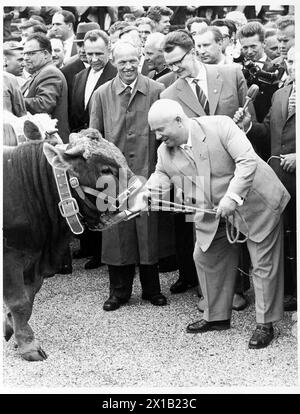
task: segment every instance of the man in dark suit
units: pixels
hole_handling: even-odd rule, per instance
[[[86,33],[91,30],[96,30],[101,28],[97,23],[92,22],[90,23],[79,23],[77,28],[76,37],[74,41],[76,45],[77,49],[77,56],[73,56],[65,66],[61,70],[65,77],[67,82],[68,90],[68,107],[69,119],[71,118],[72,96],[73,87],[75,75],[84,69],[89,67],[86,56],[83,39]]]
[[[74,33],[75,21],[75,17],[72,12],[66,10],[62,10],[55,13],[52,18],[52,24],[53,26],[51,30],[55,35],[55,37],[58,37],[62,39],[64,46],[65,55],[64,62],[65,64],[69,61],[71,57],[77,54],[76,44],[74,44],[75,35]]]
[[[175,100],[180,103],[187,117],[197,117],[205,115],[227,115],[232,117],[237,109],[244,104],[247,88],[241,69],[238,65],[203,65],[197,58],[192,37],[185,31],[170,32],[166,37],[164,48],[166,62],[173,72],[177,74],[178,79],[162,93],[161,97]],[[194,245],[193,224],[185,221],[185,215],[176,214],[177,254],[178,262],[182,264],[179,268],[179,280],[170,288],[173,293],[179,293],[185,291],[189,286],[197,284],[197,276],[192,254]],[[234,308],[239,310],[245,308],[246,300],[240,295],[235,295]],[[202,89],[206,95],[206,102],[200,101],[197,92],[198,87]]]
[[[75,75],[71,101],[70,116],[70,124],[71,132],[76,132],[89,127],[89,115],[90,103],[93,92],[101,85],[116,76],[117,72],[116,68],[109,62],[109,36],[103,31],[98,29],[89,31],[85,34],[84,41],[84,47],[89,67],[81,71]],[[85,264],[85,269],[93,269],[101,266],[102,234],[98,232],[92,232],[87,229],[80,238],[81,251],[84,256],[84,249],[87,255],[92,255],[91,259]]]
[[[265,44],[265,30],[262,24],[258,22],[250,22],[238,29],[237,37],[241,45],[241,51],[246,61],[250,61],[254,63],[258,71],[271,72],[275,72],[277,68],[273,64],[271,60],[266,54],[264,50]],[[273,94],[278,88],[278,84],[279,78],[270,83],[266,82],[263,77],[257,78],[257,76],[252,76],[250,72],[254,69],[248,69],[244,66],[243,72],[247,81],[248,88],[253,82],[259,86],[259,93],[255,99],[254,104],[257,120],[261,123],[268,112],[271,105],[271,99]],[[268,160],[270,148],[266,147],[267,148],[257,146],[256,150],[263,159]]]
[[[288,52],[287,57],[287,67],[290,83],[274,93],[270,110],[262,123],[258,123],[254,121],[250,124],[251,118],[249,114],[245,114],[240,110],[235,116],[236,121],[239,123],[244,116],[243,127],[248,131],[247,136],[251,141],[255,140],[262,141],[266,140],[271,142],[271,155],[269,162],[272,167],[290,194],[291,198],[284,213],[284,225],[285,237],[284,249],[285,253],[284,274],[284,288],[285,296],[284,309],[289,311],[297,309],[297,265],[296,261],[297,257],[296,236],[296,137],[295,122],[296,118],[295,85],[295,48],[291,47]]]
[[[109,37],[103,30],[91,30],[85,34],[84,41],[84,46],[88,64],[90,65],[88,68],[84,69],[75,75],[71,101],[70,120],[70,124],[71,132],[76,132],[81,129],[86,129],[89,125],[89,110],[90,102],[93,92],[101,85],[115,77],[117,73],[117,69],[115,67],[109,60]]]
[[[23,85],[21,88],[24,98],[27,111],[33,114],[40,113],[47,113],[53,118],[58,119],[57,127],[60,136],[65,144],[69,139],[69,132],[67,102],[67,86],[65,78],[59,69],[55,67],[52,61],[52,50],[50,40],[43,34],[33,34],[28,37],[25,43],[23,52],[25,68],[31,76]]]

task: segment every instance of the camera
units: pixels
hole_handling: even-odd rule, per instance
[[[272,85],[276,83],[281,79],[282,73],[281,68],[277,65],[273,65],[274,71],[267,71],[263,70],[254,62],[250,60],[246,60],[244,56],[242,55],[235,59],[234,58],[234,62],[241,63],[243,67],[242,70],[248,86],[255,83],[259,86],[262,84],[268,85]]]
[[[256,81],[271,85],[278,81],[280,78],[280,76],[278,68],[274,68],[274,72],[270,72],[262,70],[262,69],[252,61],[248,60],[250,61],[244,61],[243,64],[243,72],[247,83],[256,83]]]

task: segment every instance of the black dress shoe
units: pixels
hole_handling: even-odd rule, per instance
[[[284,311],[296,311],[297,309],[297,298],[291,295],[284,297]]]
[[[271,326],[267,326],[263,324],[258,324],[249,342],[249,348],[252,349],[260,349],[268,346],[274,337],[274,330],[272,324]]]
[[[243,294],[241,294],[235,293],[233,299],[232,309],[238,311],[244,310],[248,305],[248,303],[246,299]]]
[[[142,298],[143,299],[148,300],[150,301],[152,305],[158,306],[162,306],[167,305],[167,300],[165,296],[160,293],[160,294],[155,295],[151,296],[145,295],[143,293]]]
[[[210,322],[203,319],[200,320],[195,322],[188,325],[187,328],[187,332],[190,333],[202,333],[215,330],[225,330],[230,329],[230,320],[212,321]]]
[[[64,274],[64,275],[68,274],[72,274],[72,265],[63,265],[61,269],[56,273],[60,274]]]
[[[103,265],[103,264],[100,259],[96,257],[92,257],[84,266],[84,268],[88,270],[97,268]]]
[[[76,259],[86,258],[91,256],[91,254],[89,254],[80,249],[80,250],[75,251],[73,254],[73,258]]]
[[[112,311],[116,310],[123,304],[127,302],[127,300],[119,298],[118,298],[115,296],[111,296],[104,302],[103,306],[103,309],[106,311]]]
[[[175,282],[175,283],[171,285],[170,289],[171,293],[175,294],[180,293],[182,293],[188,290],[188,284],[184,282],[179,279]]]

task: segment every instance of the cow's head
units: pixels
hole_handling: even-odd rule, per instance
[[[101,230],[111,225],[113,218],[120,212],[120,208],[125,208],[126,197],[119,199],[120,193],[126,194],[128,187],[137,188],[141,185],[128,166],[125,158],[119,149],[113,144],[102,138],[101,134],[96,129],[88,129],[70,135],[70,144],[52,146],[46,142],[44,145],[44,153],[48,161],[52,167],[66,171],[69,176],[77,178],[81,189],[83,189],[88,200],[88,204],[77,194],[73,194],[79,205],[80,213],[83,215],[88,227]],[[91,208],[91,202],[97,209]]]

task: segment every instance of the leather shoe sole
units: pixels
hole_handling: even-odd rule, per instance
[[[161,294],[157,294],[152,296],[142,295],[142,299],[150,301],[152,305],[157,306],[163,306],[167,305],[167,300],[165,296]]]
[[[187,333],[202,333],[210,331],[213,331],[218,330],[216,331],[226,330],[230,329],[230,320],[218,321],[213,321],[209,322],[202,319],[202,320],[197,321],[188,325],[187,328]]]
[[[253,349],[259,349],[267,347],[273,339],[274,337],[274,331],[272,325],[271,327],[267,327],[263,325],[257,325],[257,326],[249,342],[248,348]]]

